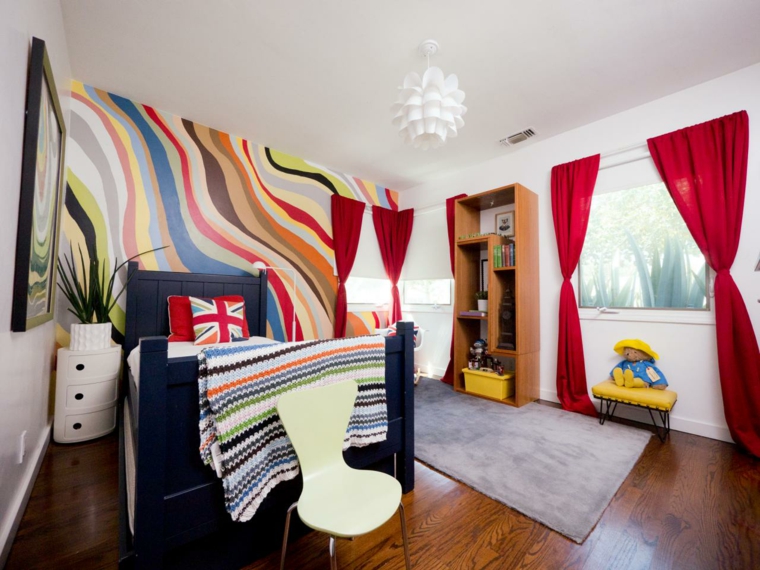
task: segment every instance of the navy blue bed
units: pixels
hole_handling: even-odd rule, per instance
[[[140,343],[140,385],[138,390],[125,364],[121,395],[129,397],[136,467],[134,536],[130,533],[127,506],[124,416],[120,412],[120,494],[119,567],[136,569],[171,568],[236,569],[279,548],[287,508],[300,494],[301,478],[281,484],[272,491],[251,521],[234,524],[225,510],[221,482],[199,458],[197,359],[192,357],[167,359],[168,314],[166,298],[170,295],[190,295],[204,297],[237,294],[244,297],[251,336],[266,336],[267,281],[265,272],[260,277],[209,275],[138,270],[137,263],[132,262],[127,269],[131,278],[127,290],[124,357]],[[400,323],[397,337],[386,338],[386,382],[389,422],[388,440],[362,448],[352,448],[345,451],[346,462],[357,468],[372,468],[397,476],[405,493],[414,489],[413,392],[413,336],[411,323]],[[295,538],[308,531],[302,526],[291,530],[291,536]]]

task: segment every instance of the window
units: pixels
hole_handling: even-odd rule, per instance
[[[587,232],[580,261],[579,284],[580,307],[657,308],[704,310],[708,308],[706,290],[706,266],[704,258],[692,238],[662,182],[598,195],[593,197]]]
[[[391,288],[389,280],[376,278],[353,277],[349,277],[346,283],[347,303],[362,304],[382,305],[390,302],[391,296],[390,292]]]
[[[400,283],[400,290],[403,304],[434,305],[451,305],[451,279],[429,279],[427,280],[405,280]]]

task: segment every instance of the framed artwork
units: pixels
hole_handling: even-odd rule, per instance
[[[488,291],[488,259],[481,259],[480,276],[480,291]]]
[[[514,236],[514,211],[497,213],[495,216],[495,233],[500,236],[506,237],[510,237]]]
[[[44,41],[33,37],[30,59],[27,90],[18,226],[17,234],[11,329],[15,332],[25,331],[53,319],[56,282],[56,267],[60,210],[61,206],[63,158],[66,130],[53,76]]]

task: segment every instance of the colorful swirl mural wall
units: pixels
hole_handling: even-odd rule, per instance
[[[335,193],[373,204],[398,210],[398,197],[396,192],[300,159],[77,82],[71,82],[71,137],[67,149],[67,189],[63,214],[61,255],[81,248],[86,260],[95,255],[112,267],[115,259],[121,260],[162,245],[169,248],[140,257],[141,267],[157,270],[235,274],[251,273],[254,261],[262,261],[268,266],[294,268],[298,273],[296,298],[291,298],[291,279],[287,272],[269,271],[268,337],[289,340],[294,305],[297,319],[296,340],[331,337],[337,282],[334,273],[330,196]],[[117,335],[124,332],[124,311],[122,299],[111,315]],[[57,322],[67,330],[72,317],[66,313],[67,303],[57,303]]]

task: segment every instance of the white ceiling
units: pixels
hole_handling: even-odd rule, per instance
[[[400,191],[516,149],[500,147],[498,139],[531,126],[544,139],[760,61],[760,0],[470,0],[375,0],[263,1],[245,0],[61,0],[74,79],[332,168]],[[458,75],[468,109],[460,135],[440,149],[425,151],[404,146],[391,123],[391,106],[406,72],[423,72],[426,63],[416,52],[417,44],[430,36],[442,47],[431,63]]]

